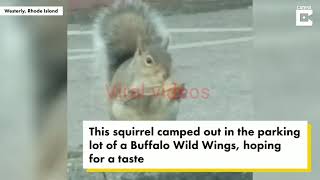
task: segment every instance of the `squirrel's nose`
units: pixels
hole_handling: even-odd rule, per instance
[[[168,77],[168,73],[164,73],[166,72],[162,73],[161,72],[161,76],[163,80],[166,80]]]

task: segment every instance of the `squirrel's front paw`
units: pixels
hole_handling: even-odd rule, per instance
[[[182,84],[173,83],[168,85],[164,87],[165,91],[165,94],[168,99],[173,100],[180,100],[186,97],[186,91],[185,86],[186,85]]]

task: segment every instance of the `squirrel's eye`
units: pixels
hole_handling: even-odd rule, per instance
[[[148,56],[150,57],[147,57],[145,61],[146,65],[152,65],[154,62],[152,58],[153,57]]]

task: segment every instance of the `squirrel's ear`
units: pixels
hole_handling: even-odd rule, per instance
[[[163,40],[162,45],[167,51],[168,49],[168,48],[170,41],[170,37],[169,36],[167,37]]]
[[[137,49],[138,50],[136,50],[138,54],[138,55],[142,55],[142,53],[144,50],[144,44],[142,39],[141,36],[138,36],[137,39],[137,47],[136,45]]]

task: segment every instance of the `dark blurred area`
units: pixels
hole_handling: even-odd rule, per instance
[[[0,16],[0,22],[1,26],[0,31],[1,46],[0,51],[0,81],[1,85],[0,92],[0,103],[1,107],[0,114],[1,134],[0,138],[1,148],[1,179],[18,179],[33,180],[56,179],[54,180],[66,179],[66,144],[67,140],[66,131],[67,120],[66,115],[67,67],[67,23],[66,12],[64,16],[39,16],[35,17],[27,16]],[[15,1],[0,0],[0,6],[64,6],[66,2],[59,0],[30,0],[26,1],[14,0]]]

